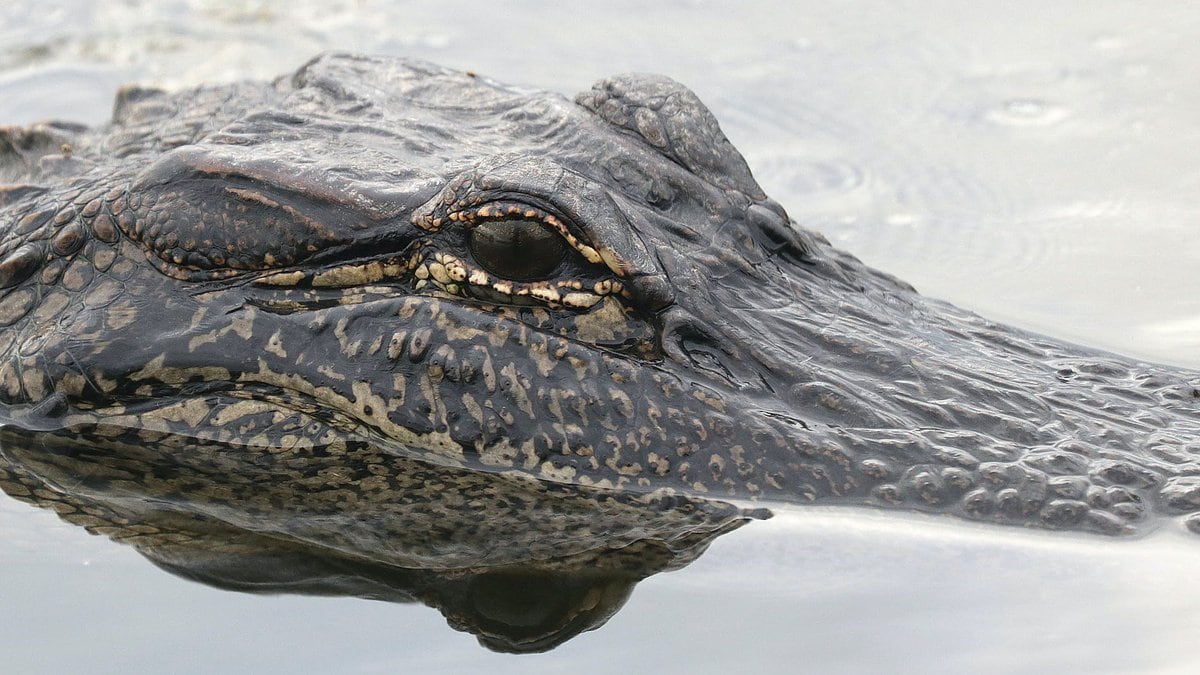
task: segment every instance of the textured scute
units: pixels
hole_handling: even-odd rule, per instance
[[[667,77],[654,75],[634,74],[608,78],[594,85],[591,91],[579,94],[575,101],[614,125],[635,132],[649,144],[699,177],[721,187],[741,192],[754,199],[761,199],[765,196],[753,178],[743,158],[723,135],[714,116],[689,89]]]
[[[0,159],[0,261],[0,422],[26,430],[64,434],[100,426],[123,438],[118,454],[139,444],[199,443],[229,471],[276,462],[282,453],[355,442],[391,458],[459,471],[473,480],[522,476],[549,490],[571,488],[604,510],[612,493],[634,502],[665,494],[691,500],[736,498],[894,507],[1010,524],[1114,533],[1145,532],[1167,515],[1200,519],[1200,375],[1087,350],[1012,329],[917,294],[909,285],[866,266],[793,220],[763,192],[710,113],[685,86],[660,76],[614,75],[572,100],[422,63],[387,58],[328,54],[273,82],[200,87],[176,93],[130,88],[120,95],[112,123],[92,131],[59,124],[4,132]],[[520,220],[562,238],[561,261],[542,277],[509,279],[472,253],[475,228],[495,220]],[[340,488],[347,504],[374,485],[364,477]],[[383,482],[378,488],[422,493],[421,486]],[[336,466],[310,479],[341,482]],[[299,455],[289,461],[322,465],[317,456]]]

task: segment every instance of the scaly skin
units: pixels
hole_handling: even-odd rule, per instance
[[[272,451],[368,441],[397,457],[486,475],[507,472],[604,492],[885,506],[1032,526],[1124,534],[1146,529],[1161,515],[1187,514],[1194,529],[1200,522],[1200,374],[1129,361],[1007,328],[914,292],[910,287],[866,266],[795,223],[758,187],[745,163],[692,92],[665,77],[621,76],[603,81],[574,101],[407,61],[329,55],[274,83],[205,87],[175,94],[133,89],[122,92],[111,126],[95,130],[49,125],[0,134],[0,178],[9,181],[0,212],[0,422],[82,439],[96,424],[149,443],[170,435],[240,449],[247,464],[266,461]],[[533,281],[508,280],[475,256],[471,230],[497,220],[532,222],[567,243],[563,262]],[[539,256],[517,246],[507,257]]]

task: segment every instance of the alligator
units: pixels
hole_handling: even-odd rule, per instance
[[[234,478],[246,467],[293,467],[361,443],[397,458],[489,478],[517,476],[581,490],[603,512],[616,494],[638,496],[651,511],[676,499],[885,507],[1005,524],[1112,534],[1143,533],[1172,520],[1200,532],[1200,374],[1094,351],[1001,325],[937,300],[835,248],[821,235],[798,224],[757,185],[747,164],[694,93],[670,78],[637,74],[606,78],[573,100],[411,60],[337,54],[318,57],[289,76],[174,92],[129,86],[118,94],[111,123],[96,129],[56,122],[0,130],[0,424],[10,429],[88,444],[143,449],[178,437],[224,449],[220,465]],[[346,504],[395,482],[333,471],[316,474],[341,490]],[[45,480],[37,493],[68,510],[72,480]],[[11,456],[0,480],[11,493],[31,494]],[[132,482],[156,475],[148,468],[123,473]]]

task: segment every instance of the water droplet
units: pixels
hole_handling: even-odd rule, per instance
[[[1043,100],[1022,98],[1024,99],[1010,99],[999,106],[990,110],[986,116],[990,121],[1001,124],[1015,126],[1046,126],[1054,124],[1065,118],[1068,113],[1066,108]]]
[[[890,226],[901,226],[908,227],[916,225],[918,220],[917,214],[909,213],[893,213],[885,217],[885,223]]]
[[[1125,46],[1125,40],[1116,35],[1110,34],[1102,34],[1094,38],[1092,42],[1092,47],[1097,50],[1110,51],[1120,49]]]

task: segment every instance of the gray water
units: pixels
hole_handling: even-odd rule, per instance
[[[1200,9],[1188,3],[1063,1],[984,3],[822,2],[396,3],[327,0],[320,2],[10,2],[0,7],[0,123],[25,123],[49,117],[101,123],[117,86],[131,80],[168,87],[286,73],[317,52],[332,49],[403,54],[570,94],[615,71],[659,71],[687,83],[708,103],[767,191],[798,220],[821,230],[835,243],[935,296],[1023,327],[1159,362],[1200,368],[1200,50]],[[246,596],[174,579],[130,550],[59,522],[54,516],[3,497],[0,507],[0,673],[488,671],[495,672],[1194,672],[1200,660],[1191,645],[1200,620],[1200,544],[1169,522],[1148,539],[1130,542],[1039,533],[856,510],[794,509],[721,538],[694,565],[645,580],[609,624],[544,655],[516,657],[489,653],[426,607],[345,599]]]

